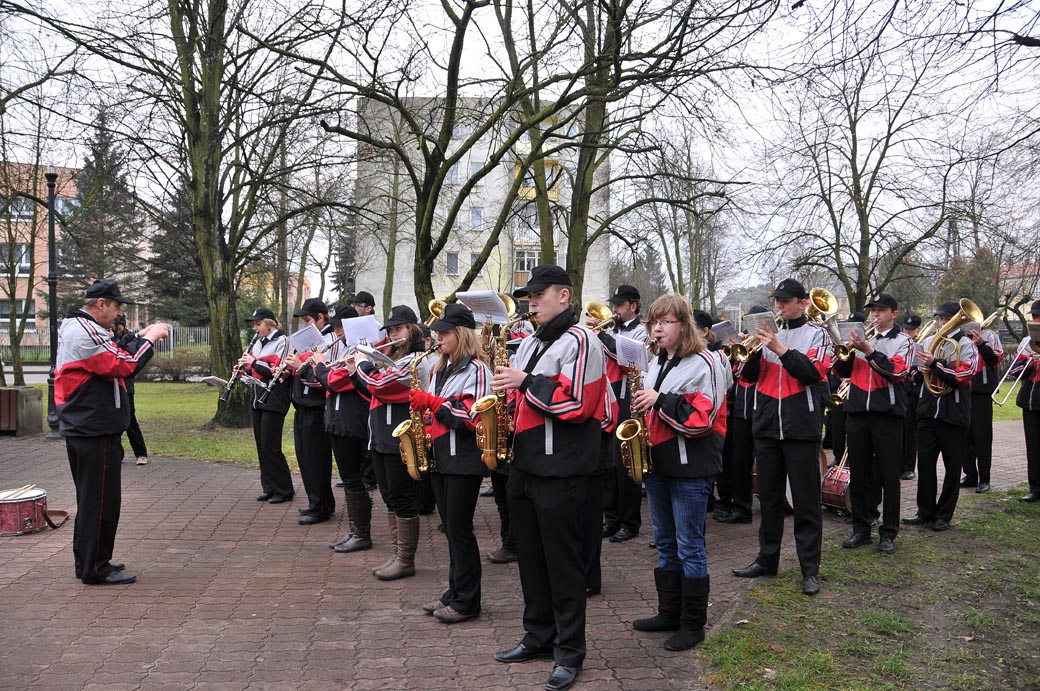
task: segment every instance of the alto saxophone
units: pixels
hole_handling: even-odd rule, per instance
[[[641,484],[646,476],[653,470],[649,454],[650,443],[647,429],[644,419],[644,413],[640,411],[632,411],[630,419],[626,420],[620,424],[616,431],[615,435],[621,442],[621,454],[623,463],[630,478],[637,484]],[[630,394],[643,389],[641,370],[629,367],[626,376]]]
[[[427,450],[431,440],[425,430],[424,417],[422,412],[409,408],[409,419],[399,424],[392,432],[392,436],[399,439],[401,457],[409,475],[414,481],[422,480],[433,468],[432,458]],[[424,352],[414,357],[410,364],[411,390],[416,391],[422,390],[419,374],[419,366],[422,360],[439,349],[440,344],[435,344]]]
[[[482,452],[482,460],[490,470],[497,470],[509,462],[508,436],[513,423],[508,408],[506,392],[502,390],[483,397],[475,402],[473,408],[479,419],[476,430],[476,441]],[[509,327],[516,323],[530,318],[532,313],[524,313],[514,318],[507,324],[500,327],[499,334],[495,338],[493,366],[509,366],[509,359],[506,345]],[[491,338],[487,338],[489,343],[485,350],[490,349]]]

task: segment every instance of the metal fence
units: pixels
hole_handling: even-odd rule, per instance
[[[168,338],[155,344],[156,357],[172,357],[174,349],[184,347],[208,347],[210,342],[210,327],[195,327],[173,326]],[[25,362],[49,362],[50,354],[49,330],[38,330],[24,333],[20,348],[21,359]],[[7,364],[12,360],[12,352],[9,336],[5,329],[0,329],[0,359]]]

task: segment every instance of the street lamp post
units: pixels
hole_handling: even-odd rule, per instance
[[[48,378],[48,409],[47,420],[50,430],[48,438],[57,438],[59,425],[55,402],[55,374],[57,358],[58,334],[57,293],[57,264],[55,230],[55,189],[58,176],[53,166],[49,165],[45,174],[48,193],[48,306],[50,341],[50,366]]]

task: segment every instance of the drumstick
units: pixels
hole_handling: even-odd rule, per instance
[[[8,498],[13,498],[19,496],[28,492],[36,488],[36,484],[31,484],[19,490],[16,494]]]
[[[20,488],[12,490],[8,490],[3,493],[3,499],[11,499],[32,488],[36,485],[26,485]]]

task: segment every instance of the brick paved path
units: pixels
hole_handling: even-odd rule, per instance
[[[115,689],[488,689],[541,688],[552,667],[548,661],[502,666],[491,657],[522,637],[520,593],[516,565],[484,565],[481,618],[448,628],[418,611],[420,606],[440,594],[446,579],[446,542],[431,517],[424,518],[416,577],[383,584],[368,572],[387,556],[386,524],[378,510],[374,524],[376,549],[353,555],[334,554],[325,543],[343,532],[342,505],[332,522],[306,527],[297,525],[299,502],[275,506],[256,502],[258,472],[236,466],[155,457],[148,466],[123,465],[123,503],[115,557],[140,579],[135,585],[110,587],[82,586],[72,575],[71,522],[58,530],[0,539],[0,688]],[[588,608],[588,656],[579,688],[651,690],[703,688],[690,654],[667,653],[661,646],[666,634],[634,634],[630,621],[654,612],[653,552],[645,536],[621,545],[603,543],[603,595],[590,600]],[[32,483],[47,489],[50,508],[75,510],[74,493],[62,442],[0,437],[0,487],[13,488]],[[720,620],[748,583],[728,573],[755,557],[757,525],[723,525],[709,520],[708,547],[712,581],[710,623]],[[994,488],[1025,481],[1020,422],[996,425]],[[492,498],[480,499],[476,523],[482,552],[497,548],[498,521]],[[843,519],[826,513],[828,540],[842,539],[848,531]],[[915,483],[903,482],[904,505],[912,514]],[[795,565],[789,524],[785,536],[785,566]]]

